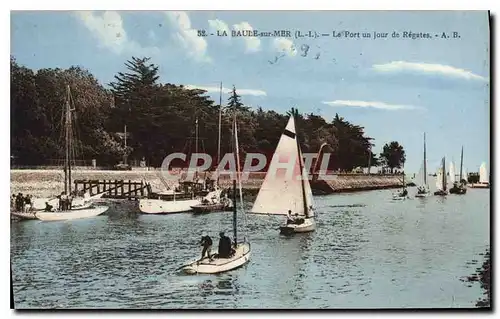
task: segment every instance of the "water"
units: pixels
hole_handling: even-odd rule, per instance
[[[316,232],[288,237],[279,236],[277,228],[284,217],[248,215],[246,232],[252,245],[251,262],[242,268],[221,275],[181,275],[175,272],[176,267],[202,254],[198,243],[203,231],[208,231],[217,244],[218,231],[231,232],[231,212],[202,215],[180,214],[165,216],[149,216],[137,214],[135,208],[112,203],[108,215],[92,219],[67,222],[45,222],[35,221],[15,222],[11,223],[11,257],[16,308],[308,308],[338,308],[473,307],[483,292],[478,283],[464,283],[459,278],[471,275],[484,259],[482,255],[489,246],[490,215],[489,190],[470,188],[465,196],[432,197],[394,202],[388,190],[316,197],[318,215]]]

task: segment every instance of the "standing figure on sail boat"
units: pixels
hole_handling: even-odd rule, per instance
[[[203,247],[201,260],[202,259],[205,257],[205,253],[209,259],[210,257],[211,259],[211,248],[213,243],[211,238],[205,233],[204,233],[201,240],[201,244]]]
[[[292,214],[291,210],[288,210],[287,220],[287,224],[291,224],[295,223],[295,221],[292,215]]]

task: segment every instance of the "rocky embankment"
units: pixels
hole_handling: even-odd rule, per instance
[[[332,180],[326,181],[315,179],[310,183],[315,194],[322,194],[389,188],[401,187],[402,183],[402,175],[385,175],[343,174],[337,176]],[[48,170],[25,169],[21,170],[11,170],[11,193],[17,193],[30,194],[37,197],[46,197],[58,194],[63,190],[64,175],[62,170]],[[89,180],[119,180],[144,181],[150,183],[154,192],[161,191],[174,184],[175,181],[162,178],[161,172],[157,170],[143,171],[119,171],[79,170],[74,170],[72,173],[72,180],[82,179]],[[251,173],[248,178],[242,182],[243,187],[247,193],[256,193],[260,187],[265,176],[265,173]],[[229,176],[221,176],[220,182],[223,187],[232,187],[232,182]]]
[[[477,273],[462,279],[461,280],[465,282],[480,282],[481,287],[484,291],[484,297],[480,299],[476,302],[476,307],[485,308],[491,307],[491,257],[489,248],[484,255],[485,259],[483,263],[481,268],[477,268]]]

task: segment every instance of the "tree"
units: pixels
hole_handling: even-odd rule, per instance
[[[399,168],[403,167],[406,159],[404,150],[402,145],[400,145],[397,141],[393,141],[388,144],[384,145],[382,153],[380,154],[380,158],[381,162],[391,169],[392,174],[394,168]]]

